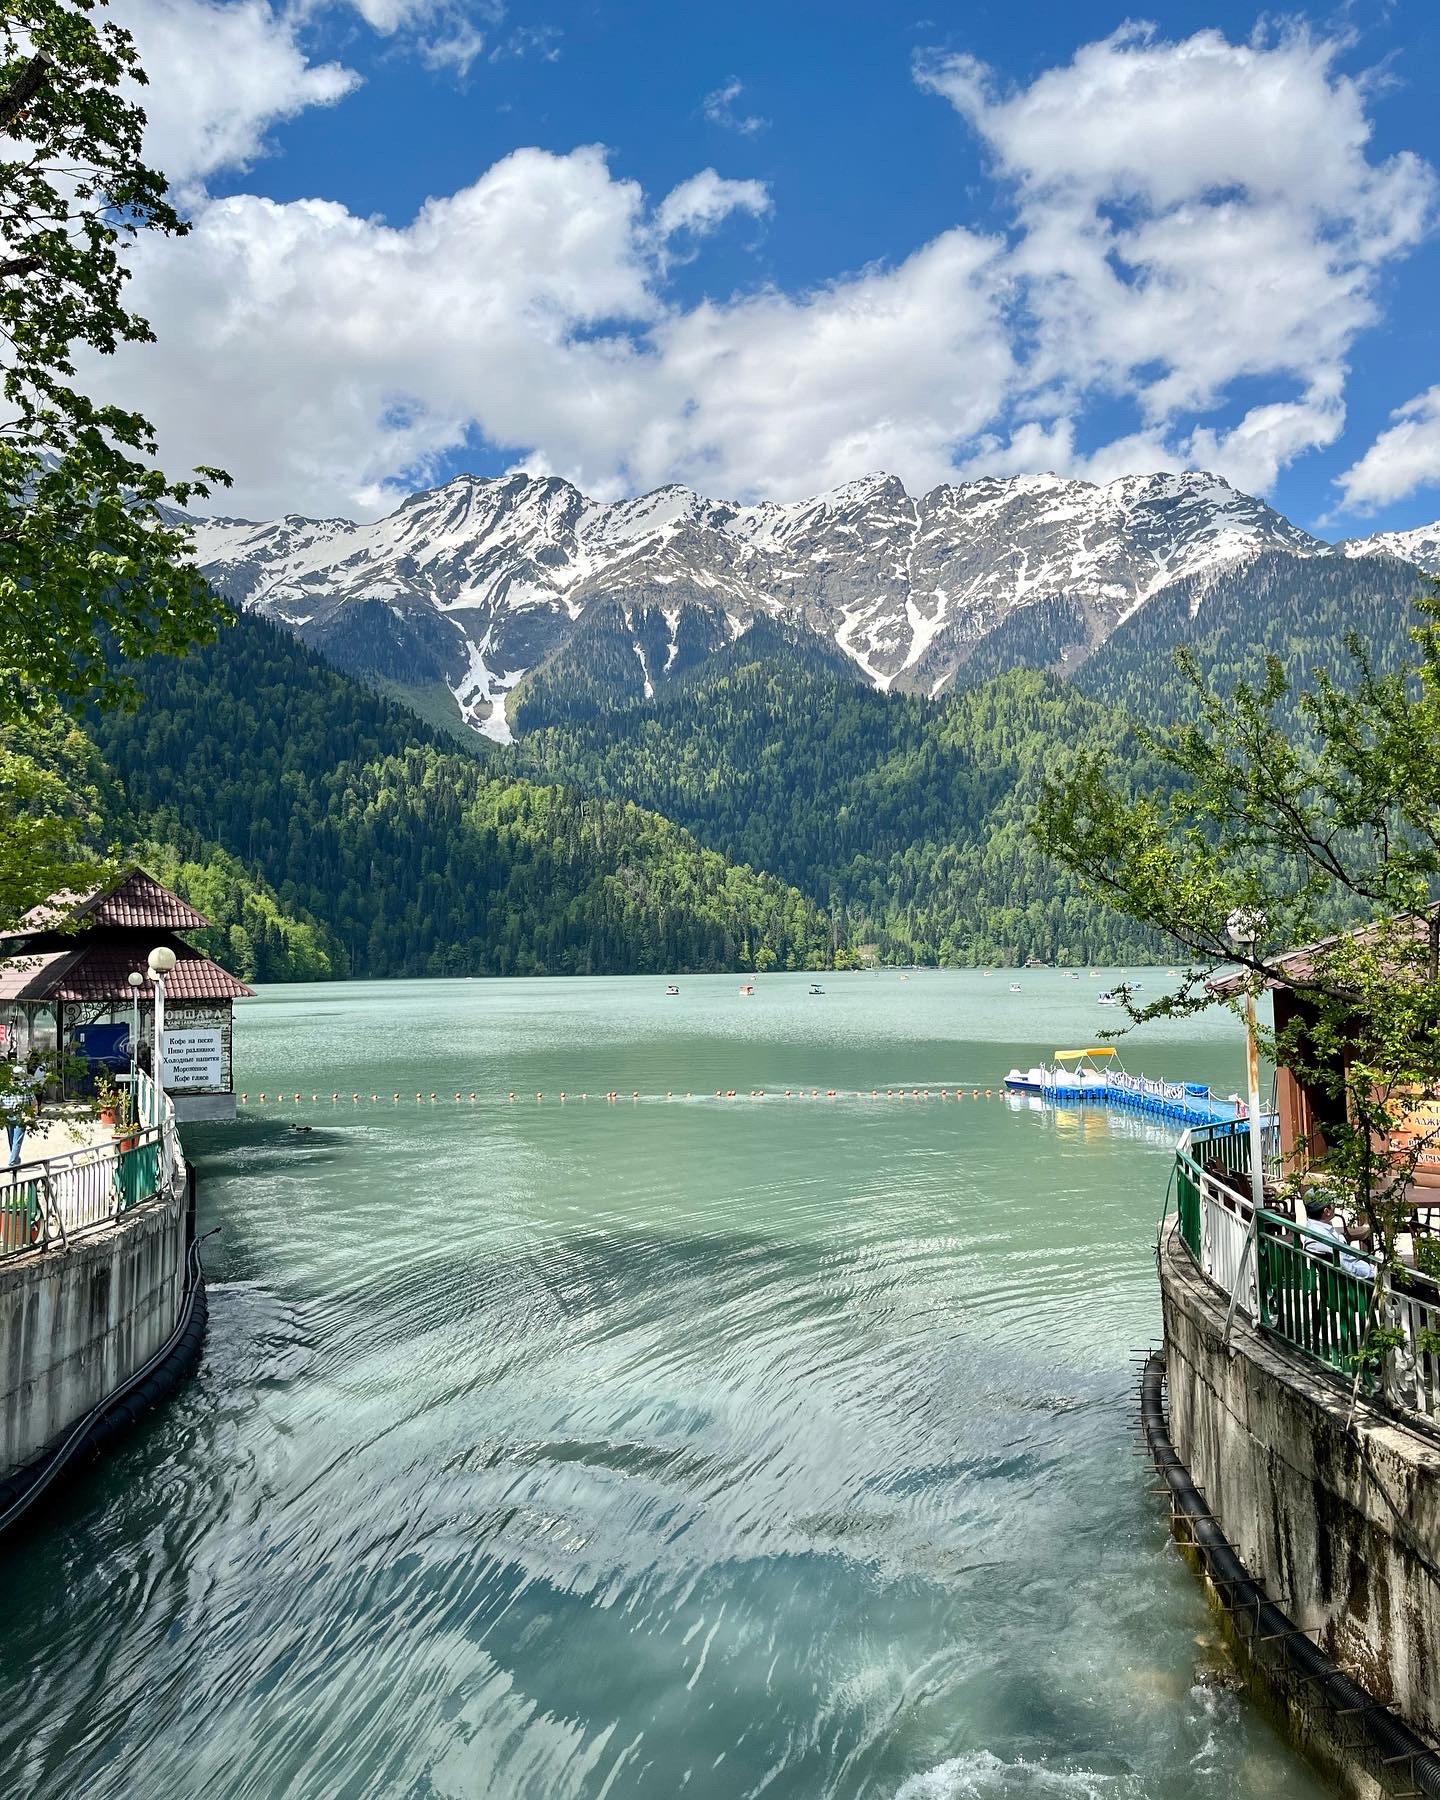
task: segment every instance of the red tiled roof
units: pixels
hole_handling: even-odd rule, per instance
[[[73,948],[57,951],[30,953],[0,963],[0,1001],[46,998],[49,983],[60,978],[66,967],[76,959],[78,951]]]
[[[21,956],[0,964],[0,999],[75,1002],[129,1001],[133,995],[127,979],[137,962],[122,948],[103,943],[88,946],[82,943],[74,949]],[[177,963],[166,979],[166,996],[169,1001],[219,1001],[252,995],[253,990],[187,944],[173,942]],[[154,991],[148,979],[141,998]]]
[[[1362,943],[1384,928],[1378,924],[1358,926],[1349,932],[1335,934],[1269,959],[1269,966],[1273,973],[1262,985],[1271,990],[1292,985],[1303,986],[1314,977],[1318,958],[1338,944],[1350,939]],[[1209,979],[1206,984],[1210,992],[1223,996],[1242,992],[1249,977],[1247,970],[1241,969]],[[1430,906],[1423,917],[1407,921],[1404,927],[1419,941],[1428,936],[1428,921],[1437,909]]]
[[[59,892],[30,910],[21,923],[31,934],[45,929],[104,926],[131,929],[194,930],[208,926],[208,919],[137,866],[132,866],[110,883],[84,895],[69,891]]]
[[[110,889],[102,890],[79,908],[75,916],[89,924],[128,928],[156,928],[182,931],[207,927],[208,919],[175,894],[163,887],[142,868],[129,869]]]

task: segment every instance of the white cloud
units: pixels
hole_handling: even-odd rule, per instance
[[[319,200],[281,204],[243,195],[205,205],[185,241],[144,245],[135,262],[134,301],[153,320],[160,344],[129,349],[100,366],[106,391],[144,400],[172,466],[219,461],[238,481],[224,505],[249,512],[366,510],[382,503],[389,484],[478,432],[601,493],[687,475],[719,491],[800,493],[881,464],[920,484],[944,477],[954,444],[994,414],[1012,370],[998,311],[997,243],[951,231],[893,270],[871,271],[800,297],[769,293],[680,311],[664,302],[655,223],[636,184],[614,179],[596,148],[556,156],[536,150],[517,151],[459,194],[429,203],[400,229]]]
[[[469,20],[461,18],[451,22],[436,35],[419,41],[416,51],[425,66],[432,69],[452,69],[463,77],[485,48],[486,38]]]
[[[1016,328],[1029,340],[1028,382],[1072,419],[1097,395],[1133,401],[1145,430],[1188,455],[1209,454],[1233,474],[1265,488],[1296,454],[1334,441],[1344,416],[1340,401],[1348,348],[1377,317],[1375,286],[1380,269],[1421,237],[1434,196],[1434,173],[1413,154],[1372,160],[1363,86],[1334,69],[1339,46],[1295,30],[1270,43],[1231,44],[1214,30],[1171,44],[1142,27],[1127,27],[1013,93],[1000,94],[989,71],[968,56],[927,63],[917,71],[922,84],[947,98],[982,138],[1015,200],[1017,235],[1012,262],[1023,300]],[[1295,396],[1256,408],[1228,431],[1196,423],[1246,379],[1292,384]]]
[[[1402,500],[1423,487],[1440,487],[1440,384],[1411,399],[1391,415],[1397,422],[1381,434],[1358,461],[1338,478],[1345,506],[1358,511]]]
[[[677,476],[715,493],[796,497],[838,484],[862,471],[884,468],[920,490],[952,475],[956,447],[994,417],[1014,372],[1000,314],[1003,287],[998,243],[958,229],[946,233],[893,269],[872,270],[798,298],[771,292],[725,304],[707,303],[666,317],[653,332],[664,405],[649,416],[632,465],[642,485]]]
[[[333,104],[358,85],[359,76],[335,63],[311,64],[297,41],[295,18],[275,13],[265,0],[236,0],[227,4],[210,4],[205,0],[115,0],[115,17],[134,34],[150,84],[139,95],[147,115],[146,153],[181,190],[223,168],[244,169],[265,151],[265,134],[274,124],[313,106]]]
[[[464,70],[483,47],[484,37],[478,25],[497,26],[504,18],[505,9],[500,0],[329,0],[330,4],[349,4],[376,33],[386,37],[402,33],[413,34],[420,54],[435,67],[449,62]],[[304,0],[311,11],[319,11],[327,0]]]
[[[965,473],[1054,469],[1100,479],[1141,469],[1204,465],[1263,493],[1294,458],[1338,439],[1350,347],[1377,318],[1377,276],[1421,234],[1433,196],[1433,173],[1414,157],[1371,154],[1364,87],[1336,71],[1336,46],[1299,34],[1237,46],[1211,31],[1174,44],[1129,28],[1008,94],[973,60],[933,62],[921,74],[982,136],[1014,221],[1007,237],[951,228],[902,259],[789,293],[769,289],[681,305],[670,282],[677,233],[697,242],[732,214],[769,215],[768,187],[703,169],[651,204],[635,183],[614,178],[601,149],[519,150],[405,223],[356,216],[335,202],[196,197],[190,238],[135,246],[133,297],[160,337],[100,365],[106,397],[141,405],[156,420],[169,466],[218,461],[238,478],[231,504],[247,512],[373,510],[473,437],[604,494],[681,478],[719,494],[797,496],[880,466],[921,487]],[[191,180],[257,155],[270,122],[345,93],[353,75],[307,64],[292,20],[258,0],[122,0],[148,27],[166,91],[194,96],[155,120]],[[1437,432],[1435,395],[1420,397],[1345,479],[1363,501],[1419,466]],[[353,0],[378,31],[418,33],[438,57],[460,12],[436,0]],[[732,81],[709,98],[706,115],[734,125],[741,86]],[[212,57],[211,29],[232,31],[225,58]],[[1118,421],[1097,442],[1096,418]]]
[[[656,211],[656,226],[661,237],[668,237],[683,229],[696,236],[706,234],[737,210],[757,217],[765,215],[772,207],[766,184],[756,180],[738,180],[721,177],[714,168],[707,168],[679,185],[663,199]]]
[[[762,116],[739,112],[736,105],[744,90],[742,81],[732,78],[705,96],[702,105],[704,116],[709,123],[746,135],[752,135],[765,129],[770,121]]]

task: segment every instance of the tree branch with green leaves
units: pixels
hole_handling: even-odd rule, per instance
[[[1103,758],[1083,755],[1045,785],[1033,829],[1041,846],[1099,899],[1176,941],[1193,962],[1181,988],[1144,1008],[1129,1007],[1131,1020],[1184,1016],[1241,998],[1207,985],[1221,965],[1240,965],[1254,987],[1284,986],[1295,996],[1294,1017],[1264,1044],[1275,1061],[1295,1070],[1324,1107],[1324,1138],[1296,1146],[1301,1161],[1341,1183],[1366,1221],[1382,1260],[1391,1263],[1418,1166],[1433,1155],[1438,1131],[1413,1128],[1418,1109],[1440,1089],[1440,630],[1440,589],[1417,600],[1411,665],[1386,676],[1375,672],[1362,642],[1349,640],[1347,670],[1316,674],[1298,691],[1275,656],[1266,658],[1264,678],[1222,694],[1210,691],[1193,659],[1181,661],[1196,703],[1196,723],[1141,735],[1166,776],[1163,790],[1135,796],[1115,789]],[[1259,914],[1265,927],[1253,946],[1233,942],[1226,925],[1236,911]],[[1304,944],[1311,950],[1299,960],[1281,958]]]
[[[140,412],[97,400],[77,377],[77,357],[151,340],[150,325],[125,305],[128,255],[142,235],[182,236],[189,228],[169,200],[164,176],[143,159],[144,112],[134,96],[146,79],[131,35],[104,14],[103,0],[10,0],[0,17],[0,396],[0,719],[61,704],[123,701],[130,691],[106,657],[174,653],[213,636],[225,614],[191,559],[188,534],[176,512],[225,476],[213,468],[173,483],[157,467],[154,429]]]

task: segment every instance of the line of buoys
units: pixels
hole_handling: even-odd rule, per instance
[[[964,1100],[968,1090],[958,1086],[953,1091],[947,1088],[888,1088],[883,1092],[886,1099],[914,1100]],[[301,1105],[305,1097],[299,1092],[289,1093],[261,1091],[255,1097],[257,1104]],[[757,1088],[743,1092],[735,1089],[716,1089],[712,1097],[718,1100],[764,1100],[769,1090]],[[821,1089],[783,1089],[784,1099],[821,1099]],[[456,1091],[450,1099],[453,1104],[484,1104],[476,1091]],[[439,1092],[418,1090],[414,1097],[417,1104],[440,1104]],[[997,1089],[971,1087],[967,1096],[974,1100],[996,1098]],[[854,1099],[879,1099],[880,1089],[872,1088],[867,1095],[864,1090],[855,1090]],[[822,1097],[833,1100],[845,1097],[838,1089],[826,1088]],[[613,1104],[624,1098],[619,1090],[608,1090],[604,1097]],[[330,1105],[344,1104],[346,1098],[337,1091],[328,1096]],[[350,1104],[357,1105],[366,1097],[357,1092],[347,1097]],[[238,1094],[239,1104],[248,1105],[252,1101],[248,1091]],[[633,1089],[627,1097],[636,1104],[645,1096]],[[568,1090],[559,1090],[558,1100],[565,1104],[571,1097]],[[547,1095],[542,1089],[535,1092],[536,1104],[543,1104]],[[516,1091],[508,1091],[504,1099],[512,1104],[517,1099]],[[673,1102],[677,1097],[673,1090],[667,1090],[663,1099]],[[379,1105],[383,1097],[373,1092],[367,1099]],[[311,1093],[310,1103],[322,1103],[325,1097]],[[400,1092],[393,1092],[389,1104],[401,1102]],[[588,1103],[588,1091],[580,1092],[578,1100]],[[689,1102],[696,1097],[688,1089],[683,1098]]]

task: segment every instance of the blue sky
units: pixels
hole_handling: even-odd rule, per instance
[[[713,492],[789,497],[884,465],[911,484],[1046,466],[1100,480],[1165,463],[1212,465],[1326,536],[1409,526],[1440,517],[1440,240],[1435,232],[1440,8],[1410,0],[1272,19],[1236,6],[1152,6],[1146,33],[1113,8],[1084,4],[656,4],[364,0],[288,11],[259,1],[115,0],[153,73],[153,148],[196,220],[189,240],[142,254],[134,287],[161,340],[114,371],[116,388],[150,405],[169,461],[220,460],[237,476],[236,511],[375,511],[407,488],[467,469],[550,468],[604,494],[680,479]]]

